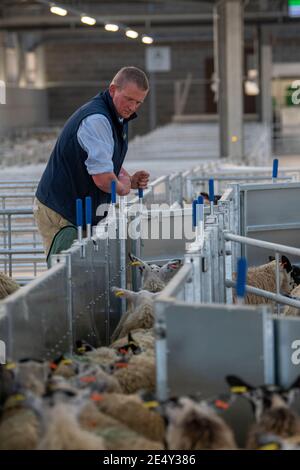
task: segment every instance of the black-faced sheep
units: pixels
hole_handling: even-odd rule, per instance
[[[259,288],[276,294],[276,262],[272,261],[268,263],[260,266],[249,267],[247,274],[247,284],[252,287]],[[279,266],[280,281],[279,282],[281,294],[289,294],[292,290],[295,284],[295,283],[291,275],[292,270],[292,266],[288,259],[284,256],[282,256]],[[245,304],[272,304],[275,302],[270,299],[247,292],[245,296]]]
[[[183,397],[179,399],[177,404],[166,409],[166,417],[169,422],[166,433],[166,442],[169,450],[207,450],[236,449],[237,447],[234,438],[233,433],[224,420],[220,417],[206,404],[200,404],[195,402],[189,398]]]
[[[300,389],[300,377],[293,383],[289,389],[285,390],[277,386],[269,385],[265,385],[258,387],[253,387],[238,377],[234,376],[227,376],[226,379],[231,388],[231,392],[243,396],[250,401],[254,411],[256,422],[250,429],[246,445],[247,449],[257,449],[260,444],[257,438],[264,434],[270,434],[284,438],[293,437],[300,433],[300,418],[288,406],[292,400],[295,394]]]

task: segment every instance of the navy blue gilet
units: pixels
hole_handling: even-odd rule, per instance
[[[92,197],[93,211],[92,224],[96,225],[103,217],[96,216],[96,210],[100,204],[111,203],[111,194],[106,193],[98,188],[89,174],[85,164],[88,154],[82,148],[77,139],[77,132],[82,120],[93,114],[102,114],[110,121],[114,142],[114,152],[112,158],[115,176],[119,175],[128,147],[128,121],[136,117],[136,114],[120,122],[111,97],[108,90],[97,95],[77,110],[67,121],[57,141],[38,186],[36,196],[40,202],[52,209],[76,226],[76,198]]]

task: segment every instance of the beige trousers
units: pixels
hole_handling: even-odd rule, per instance
[[[47,256],[51,246],[52,241],[56,233],[62,228],[66,226],[71,224],[59,214],[54,211],[43,204],[35,197],[33,208],[34,217],[40,233],[42,237],[43,241],[44,249],[46,256]]]

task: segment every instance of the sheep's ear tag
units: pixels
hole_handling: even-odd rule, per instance
[[[144,402],[143,406],[149,409],[153,409],[158,407],[159,405],[159,403],[157,401],[154,400],[150,401]]]
[[[93,392],[90,397],[91,400],[95,402],[97,402],[102,401],[104,397],[103,396],[103,395],[96,392]]]
[[[122,291],[118,291],[115,293],[116,297],[120,297],[124,296],[124,292]]]
[[[271,442],[269,443],[258,447],[257,450],[279,450],[280,448],[279,444],[275,442]]]
[[[137,261],[133,261],[129,264],[131,264],[131,266],[140,266],[143,264],[141,262]]]
[[[215,399],[214,406],[218,409],[220,409],[227,410],[230,406],[231,405],[227,402],[223,400],[217,399],[216,401]]]
[[[72,360],[70,359],[64,359],[60,362],[65,365],[69,365],[72,364]]]
[[[232,386],[230,390],[233,393],[238,394],[242,394],[247,392],[248,390],[249,389],[245,386]]]
[[[11,370],[16,368],[16,364],[13,362],[9,362],[11,363],[7,363],[5,366],[5,367],[7,370]]]

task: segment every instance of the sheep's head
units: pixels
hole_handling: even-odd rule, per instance
[[[130,290],[124,289],[117,287],[112,287],[111,290],[115,295],[117,297],[124,298],[129,301],[133,309],[137,308],[141,305],[145,303],[151,303],[153,302],[155,298],[159,293],[155,293],[147,291],[148,290],[143,290],[136,292]]]
[[[168,423],[166,437],[168,448],[173,450],[178,449],[190,450],[197,449],[236,448],[232,432],[221,418],[217,415],[213,409],[204,402],[198,403],[187,397],[181,397],[176,403],[172,403],[166,410],[166,415]]]
[[[284,274],[284,278],[287,290],[287,292],[289,292],[295,287],[300,284],[300,268],[296,265],[292,265],[289,259],[284,255],[282,255],[280,265],[280,271]],[[269,261],[273,263],[274,263],[275,259],[274,256],[269,256]]]
[[[143,277],[143,283],[150,277],[158,278],[163,281],[168,281],[177,271],[182,265],[182,261],[179,259],[173,259],[169,261],[162,266],[158,266],[157,264],[149,264],[138,258],[135,255],[129,254],[129,257],[131,261],[131,265],[138,267]]]
[[[294,398],[296,393],[299,393],[300,385],[300,375],[296,380],[287,390],[275,385],[264,385],[255,387],[247,383],[238,377],[233,375],[226,376],[226,380],[230,388],[231,393],[245,397],[251,403],[256,420],[259,421],[264,413],[270,409],[281,408],[287,408]]]
[[[130,253],[129,252],[129,257],[131,261],[131,266],[138,267],[142,275],[144,275],[147,273],[154,272],[159,273],[161,268],[157,265],[155,264],[151,264],[151,265],[145,262],[139,258],[134,255]]]
[[[162,266],[160,269],[162,279],[165,281],[169,280],[180,268],[183,265],[182,260],[178,259],[172,259]]]

